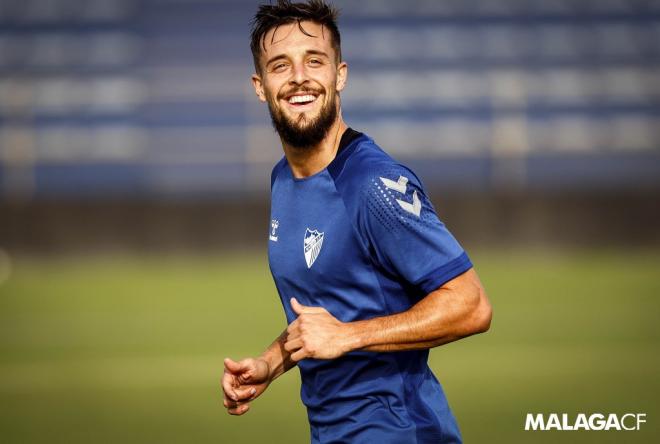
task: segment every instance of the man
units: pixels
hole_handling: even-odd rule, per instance
[[[289,325],[261,356],[237,361],[226,359],[223,378],[224,404],[231,415],[243,415],[275,378],[297,365],[302,377],[301,397],[308,411],[313,443],[461,443],[460,434],[440,385],[427,365],[428,349],[489,329],[492,307],[465,252],[439,220],[416,175],[383,152],[370,137],[349,128],[342,119],[340,93],[346,86],[348,67],[342,60],[335,10],[319,0],[302,4],[279,0],[276,5],[262,5],[255,17],[251,44],[256,71],[252,78],[257,97],[268,105],[272,121],[280,137],[285,156],[273,169],[269,262]]]

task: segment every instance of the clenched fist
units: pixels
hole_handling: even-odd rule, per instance
[[[291,360],[297,362],[305,358],[328,359],[337,358],[350,351],[347,339],[348,328],[346,324],[338,320],[322,307],[310,307],[300,304],[295,298],[291,298],[291,305],[298,318],[290,324],[287,330],[288,335],[284,348],[290,353]]]

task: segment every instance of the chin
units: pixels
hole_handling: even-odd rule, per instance
[[[298,116],[298,118],[290,120],[290,124],[298,129],[305,129],[313,125],[318,119],[319,115],[318,114],[313,116],[305,115]]]

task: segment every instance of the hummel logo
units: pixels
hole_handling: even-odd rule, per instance
[[[413,204],[397,199],[397,203],[406,211],[418,217],[420,217],[422,205],[421,206],[421,201],[418,196],[416,189],[413,193]]]
[[[396,201],[402,209],[418,217],[420,217],[422,206],[421,201],[418,196],[416,190],[413,191],[413,200],[412,204],[408,202],[398,199]],[[407,192],[407,184],[409,179],[403,176],[399,176],[398,182],[385,178],[381,177],[379,178],[386,187],[405,195]]]
[[[279,224],[278,220],[272,218],[271,223],[271,231],[269,236],[269,240],[276,242],[278,241],[278,237],[276,233],[277,228],[278,230]]]
[[[387,188],[392,189],[402,194],[406,194],[407,190],[407,184],[409,180],[403,176],[399,176],[398,182],[394,182],[394,181],[386,178],[380,177],[380,179]]]

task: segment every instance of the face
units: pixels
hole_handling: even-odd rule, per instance
[[[252,78],[256,93],[260,100],[268,105],[274,127],[285,142],[296,148],[309,148],[317,145],[326,135],[337,117],[339,109],[338,94],[345,86],[347,71],[347,66],[344,62],[337,64],[335,51],[332,47],[330,32],[314,22],[295,22],[270,31],[264,37],[265,47],[260,58],[261,75],[255,74]]]

